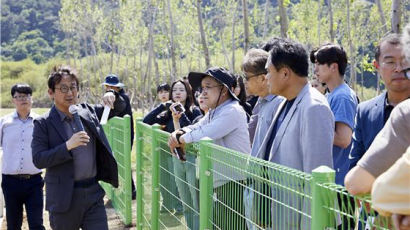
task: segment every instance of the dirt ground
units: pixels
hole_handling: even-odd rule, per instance
[[[135,223],[133,223],[133,226],[129,227],[125,227],[120,218],[116,213],[115,210],[107,199],[105,199],[105,205],[107,214],[108,224],[110,230],[118,230],[131,229],[131,228],[135,229]],[[49,219],[48,212],[44,211],[43,217],[44,225],[47,230],[51,230],[49,223]],[[22,230],[29,230],[25,214],[24,216]],[[1,228],[1,230],[5,230],[7,229],[7,225],[6,221],[5,216],[3,218],[3,222]]]

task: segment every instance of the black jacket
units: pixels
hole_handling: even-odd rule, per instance
[[[45,182],[46,186],[46,209],[52,212],[64,212],[68,210],[71,202],[74,185],[74,170],[73,157],[70,151],[67,151],[66,142],[69,138],[63,129],[63,124],[55,106],[53,106],[49,112],[42,116],[34,120],[33,140],[31,145],[32,149],[33,162],[36,167],[41,169],[46,168]],[[78,113],[84,126],[86,126],[96,138],[96,151],[97,179],[111,184],[115,187],[118,187],[118,170],[116,161],[112,155],[112,151],[110,147],[102,127],[99,123],[104,108],[100,105],[81,104]],[[115,109],[110,112],[110,117],[115,116],[125,108],[124,104],[117,99],[115,104]]]
[[[147,124],[152,125],[156,123],[161,125],[165,125],[165,126],[164,130],[171,133],[171,132],[175,131],[174,125],[173,124],[173,120],[171,112],[165,105],[161,103],[161,104],[144,117],[143,122]],[[201,111],[195,106],[193,106],[191,110],[186,110],[182,115],[180,119],[180,124],[181,128],[192,124],[192,121],[197,117],[201,115]]]

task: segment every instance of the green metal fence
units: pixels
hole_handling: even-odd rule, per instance
[[[291,229],[391,229],[391,225],[387,218],[379,217],[370,207],[369,197],[354,197],[347,193],[344,187],[334,184],[335,171],[325,166],[317,168],[310,174],[269,162],[213,144],[211,140],[203,140],[198,143],[186,145],[187,161],[183,163],[172,154],[167,145],[169,134],[161,130],[158,125],[150,126],[138,121],[136,125],[137,149],[137,229]],[[179,213],[176,209],[179,201],[183,207],[183,212]],[[185,174],[178,169],[182,164]],[[167,163],[170,158],[173,168]],[[172,189],[177,184],[177,193]]]
[[[104,189],[108,198],[112,201],[112,204],[116,211],[120,216],[125,225],[131,225],[132,223],[131,180],[131,143],[130,116],[127,115],[122,118],[116,117],[109,120],[103,128],[113,152],[113,154],[117,162],[118,170],[119,188],[114,188],[109,184],[101,182],[101,185]]]

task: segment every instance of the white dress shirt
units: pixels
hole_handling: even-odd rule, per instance
[[[23,174],[36,174],[41,172],[41,170],[35,167],[32,161],[32,151],[31,146],[33,130],[34,126],[33,121],[38,115],[33,112],[31,112],[26,120],[21,120],[18,116],[17,112],[15,112],[0,118],[0,148],[1,146],[3,151],[2,160],[2,174],[12,175]]]

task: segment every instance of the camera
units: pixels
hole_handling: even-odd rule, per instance
[[[175,111],[180,112],[184,112],[184,108],[183,108],[182,104],[177,104],[174,108]]]
[[[174,106],[172,107],[171,108],[172,112],[177,113],[183,113],[185,110],[182,104],[178,103]]]

